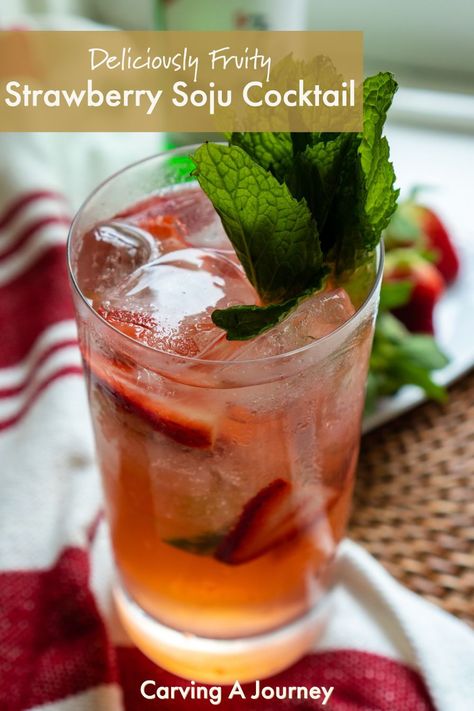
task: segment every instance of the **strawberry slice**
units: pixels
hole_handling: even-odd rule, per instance
[[[157,239],[162,254],[182,249],[188,246],[185,240],[186,228],[179,218],[173,215],[164,214],[166,215],[148,215],[138,220],[136,224]]]
[[[275,544],[275,535],[279,541],[279,533],[287,520],[291,518],[292,511],[291,492],[291,485],[286,481],[280,478],[273,481],[260,491],[245,505],[236,525],[223,540],[216,550],[215,557],[222,562],[229,564],[238,564],[246,562],[264,553]]]
[[[299,502],[295,501],[292,484],[278,477],[260,491],[245,505],[236,524],[220,543],[214,555],[221,562],[232,565],[237,565],[249,562],[299,535],[315,523],[326,511],[325,506],[315,510],[315,503],[310,496]]]
[[[159,348],[163,345],[160,340],[156,322],[151,315],[137,312],[132,312],[126,309],[105,309],[99,302],[99,306],[94,303],[95,311],[118,330],[136,341],[143,343],[151,347]]]
[[[157,394],[146,391],[143,387],[139,388],[136,383],[136,370],[125,362],[108,359],[98,353],[92,355],[84,355],[85,364],[98,384],[121,408],[139,417],[157,431],[169,437],[178,443],[189,447],[205,449],[213,447],[216,438],[217,418],[209,409],[201,409],[183,401],[160,398]]]

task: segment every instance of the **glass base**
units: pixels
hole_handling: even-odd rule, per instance
[[[114,596],[121,622],[132,640],[142,652],[161,667],[181,677],[209,684],[233,684],[236,680],[243,683],[266,678],[288,667],[307,653],[322,635],[328,616],[328,606],[322,601],[306,614],[284,627],[264,634],[238,639],[213,639],[180,632],[161,624],[135,603],[119,585],[114,588]]]

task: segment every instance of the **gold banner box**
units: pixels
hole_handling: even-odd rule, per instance
[[[0,131],[159,131],[212,132],[221,131],[359,131],[362,126],[363,39],[361,32],[182,32],[112,31],[0,31]]]

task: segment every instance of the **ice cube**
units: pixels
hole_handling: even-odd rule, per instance
[[[178,185],[164,193],[153,195],[120,214],[120,218],[124,218],[150,232],[154,237],[163,242],[162,251],[168,251],[169,237],[172,236],[173,240],[181,240],[182,244],[172,244],[172,250],[187,246],[203,248],[209,248],[233,252],[233,248],[224,231],[221,221],[212,204],[203,191],[194,183],[185,185]]]
[[[302,302],[296,310],[274,328],[268,331],[249,343],[248,348],[238,354],[236,358],[260,358],[287,353],[307,345],[334,331],[353,315],[354,308],[346,291],[342,287],[334,290],[317,293]]]
[[[213,219],[204,227],[189,234],[187,238],[188,243],[195,247],[208,248],[221,251],[226,254],[230,258],[239,263],[232,245],[225,232],[220,219],[216,212],[214,212]]]
[[[297,309],[279,324],[256,338],[246,341],[219,341],[211,348],[206,351],[205,357],[211,360],[249,360],[269,357],[290,352],[300,348],[330,333],[340,326],[354,314],[354,308],[346,291],[340,287],[334,290],[317,293],[302,302]]]
[[[118,284],[139,267],[156,258],[159,253],[155,240],[147,233],[134,226],[118,221],[107,223],[99,224],[84,235],[76,260],[76,273],[79,286],[84,295],[92,300]]]
[[[193,357],[200,355],[212,344],[224,337],[224,332],[213,324],[211,314],[214,309],[237,304],[251,304],[257,302],[257,295],[240,268],[221,254],[194,248],[187,248],[164,255],[141,267],[103,298],[93,303],[96,310],[118,329],[154,348]]]

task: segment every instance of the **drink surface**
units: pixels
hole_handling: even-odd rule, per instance
[[[357,455],[365,379],[373,324],[370,318],[340,340],[338,347],[310,360],[308,346],[339,328],[356,312],[347,291],[337,286],[309,298],[278,326],[247,342],[230,342],[211,320],[212,310],[232,305],[259,303],[257,294],[246,277],[208,199],[194,183],[147,198],[84,233],[72,264],[81,292],[96,311],[115,331],[98,319],[96,327],[80,326],[99,460],[103,476],[114,550],[121,578],[131,597],[155,618],[171,627],[212,637],[239,637],[273,629],[305,613],[321,595],[325,574],[347,521]],[[262,378],[263,362],[276,356],[268,376]],[[244,384],[234,382],[240,367],[247,373]]]

